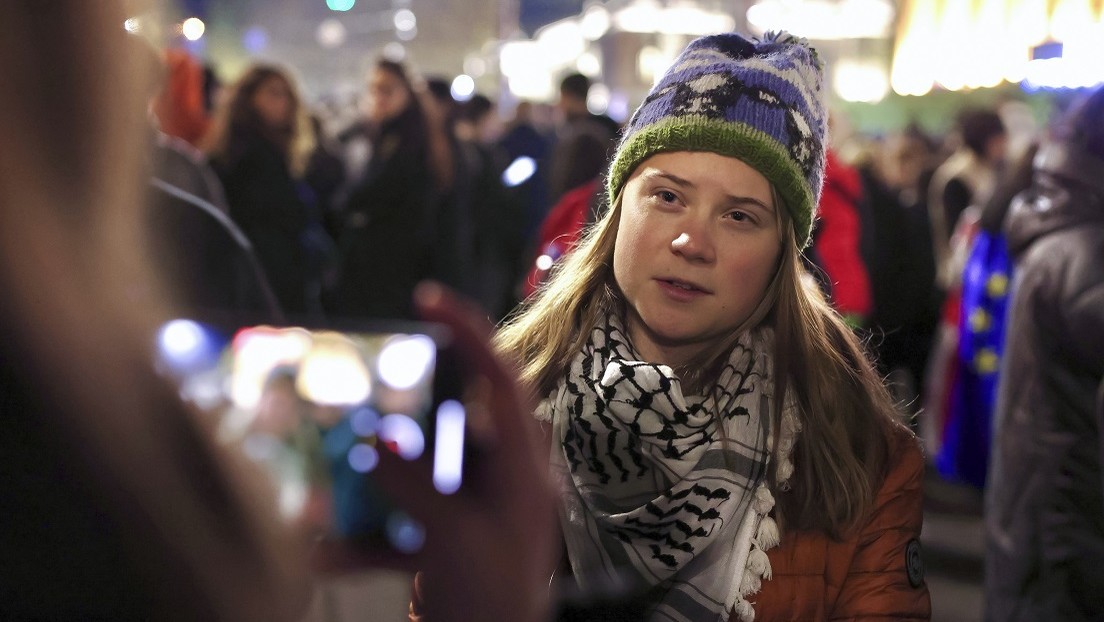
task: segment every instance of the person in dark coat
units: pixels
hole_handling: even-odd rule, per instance
[[[387,60],[377,62],[368,79],[369,100],[367,125],[372,152],[367,171],[357,186],[350,191],[343,210],[344,222],[338,242],[340,261],[340,280],[333,299],[333,313],[348,317],[412,317],[411,294],[416,283],[431,274],[432,262],[433,218],[440,193],[450,185],[452,169],[440,158],[433,160],[433,154],[448,154],[447,138],[443,150],[434,151],[431,146],[432,127],[403,65]]]
[[[509,123],[497,143],[508,163],[507,168],[514,167],[506,181],[521,201],[524,210],[521,238],[518,242],[524,259],[524,250],[535,238],[543,220],[550,207],[548,181],[546,177],[547,160],[551,145],[550,139],[538,129],[533,120],[533,103],[522,100],[516,107],[513,120]]]
[[[1010,318],[995,417],[995,446],[989,470],[986,504],[986,620],[993,622],[1037,620],[1098,621],[1104,609],[1104,481],[1101,470],[1102,427],[1095,399],[1104,374],[1104,194],[1104,89],[1096,90],[1053,137],[1043,143],[1035,159],[1033,185],[1013,203],[1005,225],[1010,253],[1015,263]]]
[[[315,310],[317,305],[310,302],[310,256],[304,242],[310,227],[309,196],[301,179],[313,141],[301,100],[288,73],[274,66],[258,65],[248,70],[235,86],[204,145],[210,160],[224,187],[231,217],[250,240],[284,311],[295,316]]]
[[[586,76],[574,72],[561,80],[557,109],[562,116],[562,122],[557,129],[549,160],[548,180],[550,201],[554,204],[566,193],[605,171],[610,156],[614,150],[620,129],[619,125],[606,115],[596,115],[589,111],[587,101],[591,83]]]
[[[886,375],[893,374],[895,396],[905,404],[915,405],[931,338],[931,331],[921,328],[926,320],[934,324],[937,310],[930,302],[934,273],[930,237],[922,234],[927,232],[926,209],[911,209],[903,203],[902,188],[892,186],[887,174],[892,153],[867,161],[859,169],[875,235],[874,253],[866,263],[869,270],[873,308],[870,324],[873,333],[872,344],[876,351],[880,371]],[[916,215],[924,216],[923,222],[916,223]]]

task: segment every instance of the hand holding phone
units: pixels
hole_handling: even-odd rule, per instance
[[[543,620],[548,612],[548,586],[558,553],[555,502],[548,479],[546,456],[539,448],[531,404],[511,370],[489,348],[490,325],[466,303],[432,283],[418,288],[415,301],[427,323],[414,330],[364,330],[319,331],[300,327],[246,327],[243,341],[220,344],[193,321],[167,326],[162,333],[161,363],[180,379],[182,393],[202,407],[223,413],[222,434],[274,472],[284,515],[315,525],[323,536],[314,543],[313,566],[321,573],[350,573],[378,567],[420,570],[421,604],[429,620]],[[234,381],[233,360],[253,357],[262,362],[257,370],[245,365],[241,381]],[[397,367],[407,371],[407,380],[382,377]],[[311,360],[315,344],[326,356]],[[311,348],[294,344],[308,338]],[[473,443],[472,429],[483,431]],[[389,354],[386,344],[399,344]]]
[[[250,325],[229,327],[189,320],[175,320],[161,330],[159,363],[178,378],[184,396],[215,416],[221,440],[238,448],[262,467],[277,498],[279,513],[290,523],[310,529],[316,536],[367,552],[411,554],[421,549],[425,540],[425,527],[385,495],[374,479],[382,454],[394,453],[409,461],[427,458],[433,466],[432,488],[440,495],[454,494],[462,487],[465,450],[466,412],[462,401],[464,384],[451,351],[448,328],[428,323],[364,322],[339,327]]]
[[[490,325],[468,304],[436,284],[420,285],[415,298],[419,311],[426,320],[446,326],[452,334],[453,348],[469,373],[469,381],[486,389],[474,392],[478,403],[467,403],[470,418],[487,417],[492,434],[468,442],[479,447],[464,472],[465,484],[455,495],[440,495],[432,487],[433,469],[429,459],[408,462],[393,454],[382,454],[376,481],[393,500],[426,526],[426,545],[413,561],[420,571],[421,611],[426,620],[511,620],[533,622],[548,618],[549,580],[558,557],[559,545],[555,498],[548,478],[547,459],[537,440],[530,399],[517,383],[513,370],[499,359],[489,348]],[[380,560],[340,546],[321,546],[316,551],[315,564],[322,569],[339,572],[378,564]]]

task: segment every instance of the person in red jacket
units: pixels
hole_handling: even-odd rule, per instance
[[[861,326],[872,312],[872,298],[868,272],[860,254],[861,222],[859,205],[863,198],[863,185],[858,171],[841,161],[832,149],[828,149],[824,183],[819,204],[819,216],[813,244],[819,267],[823,270],[832,304],[852,325]]]
[[[600,196],[600,183],[597,177],[567,192],[551,209],[542,223],[537,237],[536,254],[522,287],[523,298],[527,298],[535,293],[542,283],[546,281],[557,261],[575,247],[585,227],[594,222]]]
[[[171,136],[177,137],[197,147],[210,128],[211,122],[204,100],[204,76],[203,67],[185,50],[173,48],[164,51],[164,61],[167,68],[167,79],[163,90],[153,104],[154,112],[159,120],[161,130]]]

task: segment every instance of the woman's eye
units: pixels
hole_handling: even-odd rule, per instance
[[[751,220],[747,213],[739,211],[734,211],[729,213],[725,216],[737,222],[743,222]]]
[[[664,190],[659,191],[655,194],[659,198],[664,202],[671,203],[675,202],[679,199],[676,194],[670,191]]]

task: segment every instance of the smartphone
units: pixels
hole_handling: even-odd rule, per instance
[[[372,479],[382,451],[393,451],[406,460],[431,460],[433,486],[441,495],[455,494],[463,484],[466,414],[462,399],[463,383],[447,327],[430,323],[366,322],[337,327],[249,325],[230,327],[189,319],[177,319],[160,328],[157,346],[158,367],[177,381],[181,396],[215,418],[220,440],[239,449],[266,471],[283,518],[316,527],[322,535],[360,547],[415,553],[424,546],[424,527],[387,499]]]

